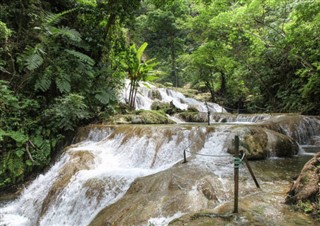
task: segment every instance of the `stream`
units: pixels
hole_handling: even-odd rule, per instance
[[[320,137],[320,121],[318,117],[280,114],[243,115],[221,114],[226,110],[213,103],[208,103],[209,109],[203,103],[166,89],[158,89],[163,101],[170,102],[182,110],[191,105],[206,117],[206,109],[211,112],[211,122],[217,122],[210,125],[196,123],[188,124],[176,119],[181,124],[171,125],[90,125],[79,130],[75,143],[66,149],[47,172],[40,175],[24,189],[19,197],[8,202],[0,202],[0,226],[38,226],[137,225],[167,225],[172,221],[172,225],[181,225],[188,224],[188,215],[207,210],[213,211],[219,215],[231,214],[233,198],[233,155],[228,153],[235,134],[240,134],[241,138],[251,142],[249,146],[265,151],[263,160],[250,162],[262,189],[257,189],[244,165],[240,166],[240,215],[220,220],[221,225],[281,225],[285,226],[300,225],[317,225],[309,216],[294,211],[283,203],[293,177],[297,177],[304,164],[313,156],[300,149],[297,154],[294,147],[311,144],[314,137]],[[136,106],[140,109],[150,109],[153,100],[150,90],[139,90]],[[184,151],[188,160],[187,164],[182,164]],[[289,157],[279,159],[278,155]],[[288,148],[286,154],[281,153]],[[281,145],[286,141],[286,146]],[[126,99],[125,94],[122,99]]]
[[[235,123],[210,125],[198,125],[148,126],[127,125],[117,126],[91,126],[80,133],[81,141],[70,146],[48,172],[39,176],[24,190],[19,198],[7,204],[2,203],[0,209],[0,225],[15,225],[19,226],[44,225],[91,225],[100,225],[94,223],[96,216],[107,207],[113,208],[117,203],[124,208],[130,209],[133,204],[140,211],[138,202],[130,201],[131,197],[125,202],[132,185],[138,179],[144,185],[144,178],[160,177],[154,183],[152,188],[148,189],[154,199],[145,204],[141,204],[141,208],[147,210],[145,215],[133,225],[168,225],[168,221],[194,211],[226,205],[233,199],[233,157],[225,151],[225,143]],[[298,155],[291,158],[284,158],[272,157],[265,160],[250,162],[261,184],[264,197],[275,198],[278,205],[270,205],[274,210],[272,214],[284,208],[279,199],[284,199],[285,193],[289,188],[291,179],[298,174],[304,164],[313,155]],[[189,198],[189,205],[179,200],[180,194],[169,190],[162,194],[153,194],[153,189],[158,188],[169,181],[178,180],[174,177],[181,178],[187,177],[188,182],[183,181],[177,185]],[[255,187],[246,168],[242,166],[240,170],[241,180],[240,196],[249,199],[259,193]],[[206,180],[214,189],[214,200],[208,199],[200,188]],[[150,208],[151,202],[160,204],[164,199],[173,200],[177,199],[177,204],[168,203],[162,205],[174,205],[167,210],[162,206]],[[129,217],[128,221],[111,221],[116,225],[127,225],[133,221]],[[188,164],[181,164],[184,150],[187,150]],[[140,194],[143,188],[138,188],[137,198]],[[281,192],[274,195],[273,188]],[[133,210],[131,214],[141,216]],[[192,176],[188,171],[197,172]]]

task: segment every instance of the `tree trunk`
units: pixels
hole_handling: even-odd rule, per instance
[[[224,73],[221,73],[220,80],[221,84],[219,92],[219,95],[222,96],[225,94],[226,90],[226,78]]]
[[[211,95],[211,102],[215,102],[215,93],[210,82],[209,81],[205,81],[205,84]]]
[[[171,57],[172,61],[171,66],[171,75],[174,80],[175,86],[176,87],[178,87],[178,79],[176,71],[176,61],[175,44],[175,39],[174,32],[171,36]]]

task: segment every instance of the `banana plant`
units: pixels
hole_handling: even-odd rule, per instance
[[[148,45],[145,41],[137,50],[135,44],[131,45],[128,51],[127,56],[127,62],[126,67],[125,65],[128,75],[129,80],[130,78],[129,104],[130,108],[134,108],[135,99],[136,99],[137,90],[139,86],[139,82],[142,81],[149,81],[153,80],[157,78],[158,72],[154,70],[154,67],[159,63],[155,62],[155,58],[149,59],[144,61],[142,58],[144,51]]]

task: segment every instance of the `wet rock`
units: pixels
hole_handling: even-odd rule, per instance
[[[230,135],[226,141],[225,146],[230,154],[234,154],[234,138],[236,135],[239,136],[240,141],[240,145],[239,150],[245,152],[248,159],[255,160],[261,160],[270,157],[274,156],[281,157],[290,157],[298,153],[298,146],[296,142],[291,138],[278,132],[261,127],[253,126],[235,126],[231,131]]]
[[[296,114],[283,114],[279,115],[275,115],[269,119],[264,122],[262,126],[266,127],[270,129],[286,135],[297,141],[300,144],[309,144],[312,142],[312,138],[320,133],[320,118],[316,116],[307,116]]]
[[[177,117],[181,118],[182,119],[187,122],[207,122],[207,113],[205,112],[199,112],[189,111],[185,111],[178,114],[177,113]]]
[[[165,111],[170,108],[170,104],[165,102],[158,101],[154,101],[151,106],[151,110],[163,110]]]
[[[77,152],[73,152],[69,153],[70,157],[70,159],[67,164],[65,164],[63,168],[62,167],[57,178],[53,184],[43,202],[40,216],[44,215],[52,203],[56,201],[57,198],[63,189],[67,186],[73,176],[74,175],[81,170],[88,169],[91,164],[93,163],[94,159],[94,157],[90,152],[86,151],[81,151]]]
[[[313,158],[306,163],[301,172],[298,178],[294,181],[288,194],[285,202],[288,204],[296,204],[301,209],[306,212],[309,212],[319,217],[320,205],[320,153],[317,153]]]
[[[212,182],[219,183],[219,181],[216,177],[208,175],[208,172],[195,168],[190,164],[180,164],[170,169],[153,175],[142,178],[138,178],[130,187],[126,194],[117,202],[103,209],[90,224],[90,226],[105,225],[145,225],[149,219],[160,215],[167,216],[173,216],[178,211],[183,212],[198,211],[203,208],[209,208],[217,203],[215,191]]]
[[[216,192],[212,184],[215,182],[210,182],[210,178],[205,178],[198,184],[197,189],[202,192],[205,197],[209,200],[213,200],[217,201],[218,200],[216,196]]]
[[[175,122],[168,118],[164,112],[163,110],[156,111],[154,110],[140,110],[130,114],[121,115],[121,114],[110,117],[110,118],[103,123],[107,124],[175,124]]]

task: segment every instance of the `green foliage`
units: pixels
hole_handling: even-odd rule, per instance
[[[114,95],[114,91],[110,89],[104,89],[106,90],[97,91],[95,95],[95,98],[101,103],[106,105],[116,100],[115,96]]]
[[[181,79],[179,76],[179,67],[177,60],[178,55],[183,52],[185,42],[188,42],[185,38],[187,31],[182,29],[184,19],[189,10],[187,1],[168,1],[164,2],[158,1],[147,1],[144,6],[146,10],[145,14],[138,15],[134,24],[132,24],[132,32],[133,40],[139,43],[147,42],[149,44],[145,54],[155,57],[159,62],[159,69],[165,72],[164,75],[160,79],[163,81],[173,82],[177,87],[179,84]]]
[[[126,45],[124,32],[121,27],[133,15],[133,11],[139,7],[141,0],[101,1],[80,0],[74,1],[37,1],[29,0],[23,1],[14,0],[10,1],[1,1],[0,6],[0,78],[10,82],[0,81],[0,188],[12,184],[19,183],[29,174],[38,170],[49,164],[51,157],[60,146],[65,136],[70,135],[73,130],[79,126],[92,120],[99,120],[106,115],[111,114],[117,101],[117,93],[123,82],[123,71],[117,63],[117,56],[124,51]]]
[[[134,105],[138,86],[140,81],[150,81],[155,79],[156,77],[156,73],[157,73],[153,68],[159,63],[154,63],[155,59],[151,59],[144,61],[142,60],[142,56],[148,44],[147,43],[143,43],[137,50],[135,44],[131,45],[127,52],[125,53],[126,61],[123,62],[124,70],[128,72],[128,77],[130,80],[129,103],[129,107],[134,108]]]
[[[69,95],[61,97],[55,99],[55,103],[47,109],[45,110],[44,114],[48,121],[48,126],[54,131],[59,131],[64,130],[62,131],[74,130],[78,124],[81,120],[89,118],[88,108],[84,102],[84,97],[77,94],[69,94]]]
[[[80,33],[74,29],[64,26],[56,26],[61,20],[63,16],[74,11],[72,9],[58,14],[50,14],[45,17],[41,26],[36,28],[40,33],[40,42],[33,47],[28,46],[18,58],[18,61],[22,67],[28,69],[29,78],[26,83],[29,87],[33,86],[35,91],[39,90],[43,92],[58,90],[59,93],[50,92],[54,95],[48,97],[52,100],[56,97],[66,93],[77,91],[81,88],[89,88],[90,83],[86,83],[86,81],[90,82],[93,77],[94,70],[93,67],[95,63],[91,57],[84,53],[79,51],[78,49],[84,49],[84,46]],[[79,81],[82,81],[81,86],[79,86]]]
[[[9,87],[8,82],[0,80],[0,123],[1,126],[0,131],[0,188],[7,185],[7,184],[19,182],[24,178],[25,174],[31,170],[33,163],[31,165],[28,153],[29,149],[27,148],[27,144],[32,137],[32,134],[38,119],[31,118],[28,114],[34,114],[37,110],[39,106],[36,101],[25,98],[21,98],[20,96],[16,96]]]
[[[0,20],[0,38],[1,42],[3,40],[7,40],[11,34],[11,30],[7,28],[6,24],[4,23]]]

